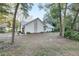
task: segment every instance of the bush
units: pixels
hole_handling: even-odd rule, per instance
[[[72,32],[68,30],[66,32],[65,30],[64,36],[68,38],[69,38]]]
[[[0,30],[0,33],[5,33],[5,31]]]
[[[64,35],[65,37],[70,39],[79,41],[79,32],[71,30],[66,30],[68,31],[65,31]]]
[[[43,33],[45,32],[41,32],[39,33]]]
[[[12,29],[9,29],[8,32],[12,32]]]
[[[27,32],[27,34],[30,34],[30,32]]]

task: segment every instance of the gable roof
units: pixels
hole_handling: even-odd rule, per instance
[[[50,24],[47,23],[46,26],[49,28],[56,28]]]
[[[36,18],[26,23],[25,25],[29,25],[28,24],[33,22],[37,20],[38,20],[43,24],[45,23],[42,21],[40,20],[42,19]]]
[[[24,25],[22,26],[25,26],[37,20],[39,20],[43,25],[48,27],[49,28],[54,28],[54,26],[50,25],[52,24],[44,23],[40,18],[36,18],[34,19],[29,21]]]

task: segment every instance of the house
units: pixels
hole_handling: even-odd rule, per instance
[[[45,23],[46,27],[45,32],[49,32],[54,31],[54,29],[55,27],[47,23],[46,25]]]
[[[46,32],[53,31],[51,30],[55,28],[54,27],[48,24],[46,24],[38,18],[36,18],[28,22],[25,23],[27,24],[22,25],[22,32],[27,33],[27,32],[34,33]]]
[[[7,25],[9,24],[6,23],[2,23],[4,24],[0,24],[0,32],[7,32],[8,28]]]

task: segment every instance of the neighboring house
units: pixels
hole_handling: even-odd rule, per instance
[[[7,24],[8,23],[3,23],[5,24],[0,24],[0,31],[8,32],[7,31],[8,29]]]
[[[54,29],[55,27],[47,23],[46,25],[45,23],[46,27],[45,32],[49,32],[54,31]]]
[[[28,22],[25,23],[27,24],[22,25],[22,32],[28,33],[26,32],[35,33],[46,32],[53,31],[51,30],[55,28],[49,24],[46,24],[38,18],[36,18]]]

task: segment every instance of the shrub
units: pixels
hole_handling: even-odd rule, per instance
[[[8,32],[12,32],[12,29],[9,29]]]
[[[70,39],[79,41],[79,32],[70,30],[66,30],[68,31],[65,31],[64,35],[65,37]]]
[[[43,33],[45,32],[41,32],[39,33]]]
[[[71,31],[67,30],[69,31],[65,31],[64,36],[69,38],[71,34]]]
[[[5,31],[0,30],[0,33],[5,33]]]
[[[27,34],[30,34],[30,32],[27,32]]]

